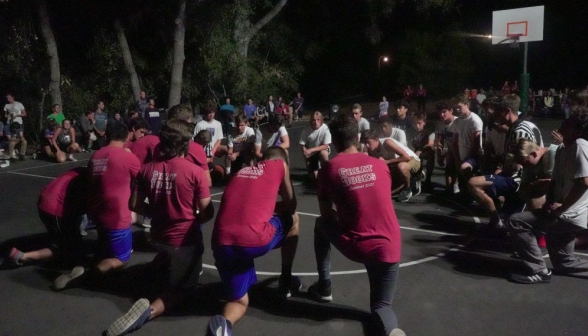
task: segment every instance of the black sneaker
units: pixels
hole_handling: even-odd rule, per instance
[[[290,279],[287,279],[281,276],[280,275],[278,289],[281,295],[282,295],[286,298],[290,298],[291,297],[293,292],[298,292],[302,289],[302,284],[299,278],[295,276],[291,276]]]
[[[311,285],[308,289],[308,294],[314,299],[320,302],[332,302],[331,280],[327,280],[323,283],[318,281]]]
[[[551,279],[552,275],[551,269],[547,273],[539,272],[531,275],[515,274],[511,274],[509,278],[512,282],[526,284],[549,283]]]

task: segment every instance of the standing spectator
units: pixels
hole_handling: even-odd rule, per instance
[[[97,138],[96,142],[95,142],[97,150],[104,146],[105,142],[105,134],[106,128],[108,121],[108,114],[104,111],[105,105],[103,101],[99,101],[97,105],[97,109],[95,112],[94,118],[95,118],[93,127],[94,127],[95,134]]]
[[[8,143],[8,154],[3,155],[5,159],[24,161],[26,152],[27,142],[24,136],[22,128],[20,123],[14,121],[9,125],[4,126],[3,132],[7,139]],[[19,155],[17,156],[14,148],[18,146]]]
[[[551,110],[554,106],[554,98],[552,93],[551,90],[545,90],[544,92],[544,96],[543,100],[544,104],[543,115],[545,117],[549,116],[551,114]]]
[[[136,103],[136,108],[140,113],[143,116],[145,116],[145,114],[149,105],[149,101],[147,98],[146,93],[145,91],[141,91],[140,94],[140,96]]]
[[[425,111],[425,107],[427,94],[426,88],[425,90],[422,84],[421,84],[416,92],[416,96],[418,108],[418,111]]]
[[[22,118],[28,116],[24,106],[19,101],[15,101],[14,97],[12,93],[7,93],[6,98],[8,103],[4,107],[5,116],[7,120],[6,124],[9,125],[13,122],[18,122],[21,126],[21,130],[25,131],[24,130],[23,120]]]
[[[86,152],[90,152],[94,141],[97,139],[95,134],[93,125],[95,112],[88,109],[84,115],[79,118],[75,125],[77,137],[81,146]]]
[[[511,93],[513,94],[517,94],[518,96],[519,92],[519,87],[518,82],[516,79],[511,86]]]
[[[270,114],[271,115],[275,113],[278,105],[274,102],[274,98],[273,95],[269,95],[265,106],[266,110],[266,112]]]
[[[225,102],[220,108],[220,121],[223,127],[223,134],[229,134],[231,130],[234,125],[234,121],[235,107],[231,103],[230,97],[226,97]]]
[[[62,125],[63,121],[65,120],[65,116],[61,110],[61,106],[58,104],[54,104],[52,108],[52,113],[47,116],[47,119],[53,119],[59,124],[57,125]]]
[[[296,98],[295,97],[292,103],[293,103],[294,113],[293,111],[294,116],[294,120],[298,120],[303,118],[302,117],[304,113],[304,99],[301,95],[301,92],[298,92]]]
[[[419,173],[416,177],[415,187],[416,191],[415,196],[421,193],[421,187],[423,168],[425,168],[424,187],[428,190],[431,186],[431,179],[435,163],[435,152],[433,148],[435,144],[435,132],[433,127],[427,127],[427,116],[425,112],[418,112],[413,117],[413,127],[415,131],[412,141],[413,150],[421,161],[421,169]]]
[[[385,117],[388,115],[389,103],[387,100],[386,96],[384,96],[383,95],[382,100],[379,104],[379,117]]]
[[[564,111],[565,117],[565,119],[568,119],[570,114],[570,90],[567,86],[563,91],[561,99],[561,104]]]
[[[357,151],[356,121],[348,115],[340,114],[331,123],[334,144],[338,154],[320,170],[318,181],[319,186],[318,197],[321,217],[316,219],[314,231],[315,254],[319,280],[309,288],[309,294],[321,302],[333,301],[330,276],[330,251],[332,243],[346,258],[365,265],[370,283],[370,308],[378,335],[400,336],[405,335],[403,331],[397,328],[398,323],[392,305],[399,269],[401,250],[401,237],[399,225],[390,196],[392,182],[389,169],[383,161],[363,154]]]
[[[156,108],[154,99],[149,99],[149,104],[145,112],[145,119],[148,123],[150,127],[152,134],[159,135],[160,129],[161,131],[162,123],[160,113],[158,109]]]
[[[406,89],[403,92],[403,99],[409,103],[409,106],[415,94],[414,90],[412,89],[410,85],[408,85]]]

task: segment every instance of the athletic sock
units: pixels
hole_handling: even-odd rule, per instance
[[[231,171],[231,167],[227,167],[226,170],[226,175],[230,175]]]

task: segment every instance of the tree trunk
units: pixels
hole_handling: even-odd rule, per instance
[[[174,42],[173,55],[173,61],[171,75],[171,80],[168,103],[168,108],[181,103],[183,65],[185,58],[184,51],[185,29],[185,22],[186,0],[179,0],[179,9],[178,14],[175,20]]]
[[[61,81],[58,51],[55,39],[52,30],[45,0],[39,0],[37,9],[40,20],[42,35],[45,40],[50,63],[50,82],[49,87],[52,100],[52,104],[60,104],[63,109],[60,87]]]
[[[141,89],[139,80],[133,61],[129,46],[127,41],[125,32],[119,19],[113,24],[117,34],[121,51],[126,68],[130,77],[131,86],[134,99],[136,102],[139,98]]]

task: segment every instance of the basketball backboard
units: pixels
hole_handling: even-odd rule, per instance
[[[492,34],[492,44],[508,43],[515,41],[514,37],[518,37],[518,42],[543,41],[544,6],[536,6],[507,10],[493,11]]]

